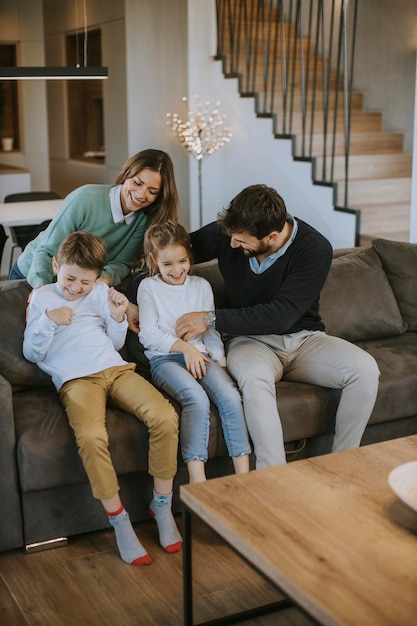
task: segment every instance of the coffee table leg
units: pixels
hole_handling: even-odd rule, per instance
[[[192,515],[189,509],[183,503],[182,516],[183,552],[183,602],[184,626],[193,626],[193,602],[192,579]],[[247,610],[210,621],[201,623],[197,626],[213,626],[228,625],[256,618],[273,612],[282,610],[293,606],[293,604],[287,597],[285,599],[252,609]]]
[[[192,517],[186,506],[184,504],[182,518],[183,522],[182,526],[183,532],[183,593],[184,615],[184,626],[192,626],[193,622],[192,583]]]

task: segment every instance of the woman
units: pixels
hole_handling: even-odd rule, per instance
[[[140,152],[130,158],[123,166],[114,185],[87,184],[71,192],[65,199],[59,211],[46,230],[41,232],[33,241],[28,244],[11,269],[9,275],[9,279],[26,279],[32,287],[36,288],[53,281],[52,258],[56,254],[60,244],[69,233],[81,230],[87,231],[102,238],[107,246],[108,258],[101,277],[108,285],[117,285],[128,275],[142,253],[143,238],[146,228],[152,223],[162,223],[169,219],[177,221],[179,210],[178,196],[172,161],[165,152],[154,149],[148,149]]]

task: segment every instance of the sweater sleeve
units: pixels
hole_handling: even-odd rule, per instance
[[[139,339],[142,344],[147,350],[168,354],[177,337],[166,332],[160,328],[159,321],[159,311],[152,292],[152,278],[147,278],[141,282],[139,286],[137,299],[139,308],[139,327],[140,325]]]
[[[81,191],[78,189],[69,194],[63,202],[57,214],[45,231],[41,232],[38,238],[39,245],[32,244],[35,248],[30,266],[26,274],[29,284],[34,287],[52,282],[54,274],[52,268],[52,257],[56,254],[60,244],[68,234],[82,228],[79,207]],[[32,247],[29,243],[28,250],[28,255]],[[22,257],[23,263],[25,256]]]
[[[24,334],[23,347],[23,353],[26,359],[34,363],[38,363],[44,360],[52,343],[57,325],[46,316],[45,308],[40,304],[40,300],[36,291],[33,292],[28,312],[28,317]]]
[[[217,222],[213,222],[190,234],[190,238],[192,246],[193,258],[193,262],[197,264],[217,258],[221,253],[221,251],[229,246],[230,238],[225,235]]]
[[[214,328],[209,328],[202,336],[202,340],[210,357],[216,362],[217,362],[222,366],[226,366],[226,360],[224,346],[220,333]],[[204,287],[203,299],[204,297],[203,310],[214,310],[214,298],[212,289],[210,283],[203,278],[199,278],[199,280]]]

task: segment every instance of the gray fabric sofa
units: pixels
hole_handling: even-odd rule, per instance
[[[0,551],[107,527],[108,523],[100,503],[93,499],[76,447],[73,435],[50,379],[34,365],[26,361],[22,354],[25,309],[29,288],[25,281],[2,281],[0,285],[0,500],[8,511],[0,517]],[[356,343],[376,357],[381,373],[378,398],[363,440],[364,444],[417,433],[417,245],[375,240],[371,248],[337,251],[321,297],[321,312],[329,332]],[[289,460],[329,452],[339,392],[311,385],[282,381],[277,384],[277,401],[282,419]],[[107,414],[111,453],[121,485],[121,496],[134,522],[147,518],[152,485],[147,469],[147,429],[131,415],[110,407]],[[227,455],[216,411],[212,408],[208,469],[208,477],[231,473],[232,467]],[[218,307],[224,306],[225,297],[216,261],[193,267],[194,273],[205,276],[212,282]],[[188,480],[181,461],[175,483],[174,507],[178,510],[178,485]]]

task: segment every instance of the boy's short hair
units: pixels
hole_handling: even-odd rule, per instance
[[[95,270],[101,274],[106,263],[107,257],[107,249],[103,240],[97,236],[85,231],[76,231],[67,236],[61,243],[56,255],[57,263],[60,265],[66,264],[71,265],[76,265],[84,269]]]

